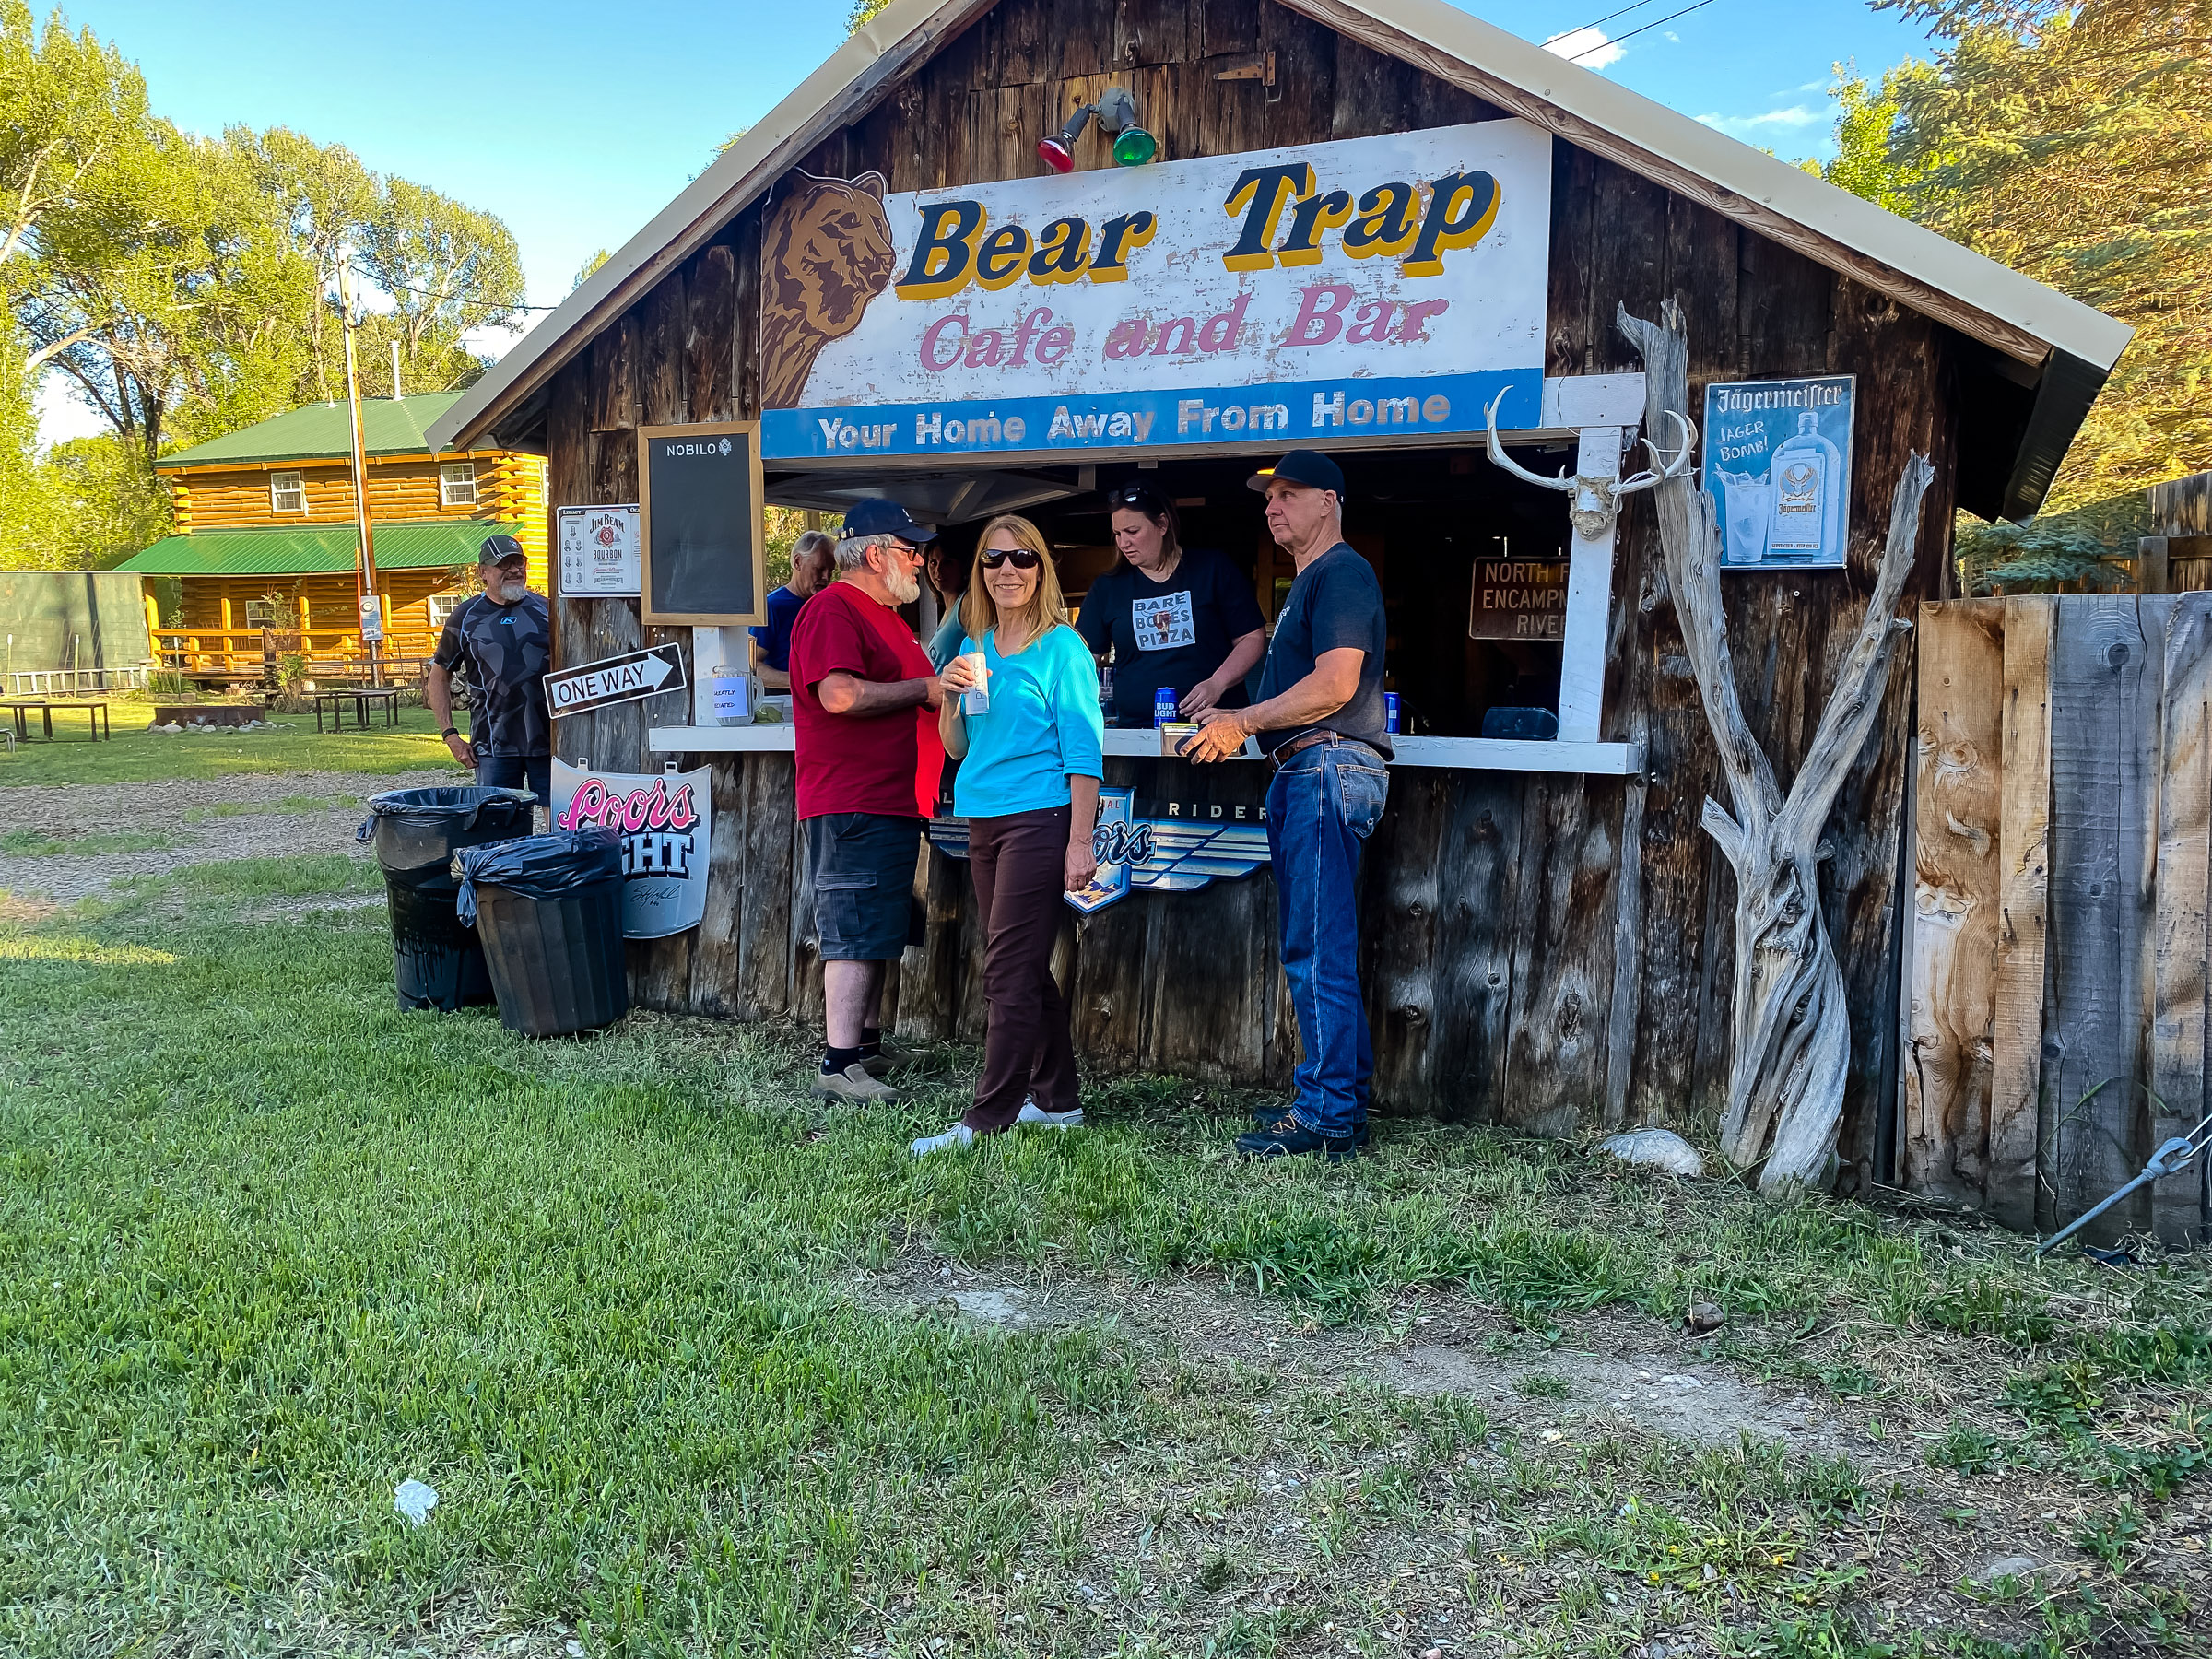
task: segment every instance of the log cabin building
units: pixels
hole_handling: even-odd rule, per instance
[[[1181,503],[1186,544],[1219,546],[1248,571],[1269,615],[1288,581],[1244,478],[1291,443],[1329,448],[1348,475],[1347,535],[1379,570],[1389,612],[1388,671],[1408,722],[1366,867],[1359,950],[1377,1042],[1377,1107],[1571,1135],[1619,1123],[1708,1123],[1726,1095],[1733,945],[1731,874],[1700,822],[1720,771],[1670,600],[1649,498],[1613,492],[1622,475],[1678,443],[1646,410],[1641,366],[1615,321],[1677,300],[1687,312],[1693,413],[1707,384],[1853,377],[1845,536],[1833,563],[1731,573],[1729,633],[1755,731],[1785,782],[1805,752],[1868,594],[1898,477],[1915,450],[1936,467],[1906,603],[1946,596],[1952,512],[2032,513],[2128,330],[2066,298],[1435,0],[897,0],[741,138],[432,427],[438,443],[546,454],[554,505],[637,501],[642,428],[758,420],[768,501],[820,511],[884,492],[959,541],[1009,508],[1039,522],[1080,588],[1109,544],[1102,490],[1146,477]],[[631,946],[632,994],[645,1005],[739,1018],[819,1018],[821,989],[794,813],[789,726],[715,726],[681,693],[560,721],[556,750],[608,768],[709,763],[715,817],[706,920],[695,931]],[[1274,888],[1265,877],[1137,893],[1083,920],[1069,960],[1078,1041],[1088,1064],[1277,1088],[1296,1063],[1297,1035],[1277,963]],[[1848,1188],[1893,1175],[1914,684],[1900,665],[1831,820],[1822,896],[1853,1013],[1840,1177]],[[899,1029],[922,1039],[981,1034],[979,943],[964,865],[937,849],[920,877],[929,927],[894,981]],[[1245,817],[1265,798],[1266,768],[1161,760],[1153,733],[1109,731],[1108,784],[1157,816]],[[1056,183],[1038,150],[1077,108],[1126,89],[1159,160],[1117,169],[1095,129]],[[577,663],[694,633],[646,625],[636,599],[559,598],[556,649]],[[1480,626],[1485,558],[1548,565],[1559,625],[1519,638]],[[1345,366],[1336,394],[1283,365],[1289,346],[1360,340],[1377,367]],[[1409,282],[1422,275],[1475,323],[1423,333]],[[1092,366],[1030,406],[1018,369],[1074,353]],[[1576,478],[1573,496],[1504,471],[1485,453],[1486,406],[1524,473]],[[1210,179],[1224,193],[1177,220],[1175,204]],[[965,378],[968,402],[935,405],[939,373]],[[1467,368],[1448,386],[1388,381]]]
[[[156,654],[164,665],[207,684],[260,682],[269,655],[304,657],[310,678],[352,678],[367,669],[357,606],[359,558],[348,411],[343,404],[312,404],[164,457],[155,465],[171,489],[176,529],[118,568],[142,576]],[[362,401],[367,492],[379,588],[384,599],[386,670],[407,677],[430,653],[446,614],[473,587],[477,550],[484,535],[512,533],[529,548],[532,586],[547,588],[545,463],[538,455],[484,446],[433,449],[424,429],[455,404],[459,393]]]

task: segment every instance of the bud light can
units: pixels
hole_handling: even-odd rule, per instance
[[[1388,735],[1397,735],[1400,728],[1400,697],[1396,692],[1385,692],[1385,728]]]
[[[1176,721],[1179,717],[1177,694],[1171,687],[1160,687],[1156,689],[1154,700],[1154,721],[1156,729],[1163,724]]]

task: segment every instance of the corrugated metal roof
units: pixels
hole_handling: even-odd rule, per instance
[[[310,404],[158,460],[156,468],[165,470],[194,465],[315,459],[350,459],[350,421],[345,404]],[[431,452],[425,429],[464,396],[458,391],[391,399],[364,399],[361,404],[365,452],[371,456]]]
[[[344,572],[356,568],[357,535],[350,524],[326,526],[208,531],[164,537],[115,569],[141,575],[188,576],[286,575]],[[380,571],[474,564],[481,540],[494,533],[519,534],[522,525],[481,521],[380,522],[373,526],[375,560]]]

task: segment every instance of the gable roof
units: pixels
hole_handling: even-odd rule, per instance
[[[154,464],[159,470],[217,465],[249,465],[260,462],[351,458],[350,419],[345,405],[318,403],[306,405],[162,458]],[[406,396],[400,399],[362,399],[361,406],[365,453],[371,457],[429,453],[435,448],[426,431],[439,418],[447,415],[465,394],[457,392]]]
[[[1288,8],[1478,97],[1806,255],[2015,359],[2018,380],[2043,382],[2005,496],[2007,511],[2024,500],[2032,511],[2088,406],[2133,333],[2132,328],[2038,282],[1438,0],[1277,0]],[[431,438],[453,445],[505,427],[520,437],[553,372],[718,232],[830,132],[865,115],[902,78],[993,6],[996,0],[898,0],[857,31],[501,359],[430,429]]]

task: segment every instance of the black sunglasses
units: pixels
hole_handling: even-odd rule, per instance
[[[1155,518],[1165,516],[1168,509],[1164,499],[1151,488],[1141,486],[1126,486],[1114,490],[1108,495],[1107,500],[1110,510],[1120,509],[1135,510]]]
[[[1036,552],[1024,547],[1007,550],[988,549],[980,554],[981,563],[987,569],[994,569],[1010,560],[1018,569],[1026,570],[1036,569],[1041,562],[1041,557]]]

